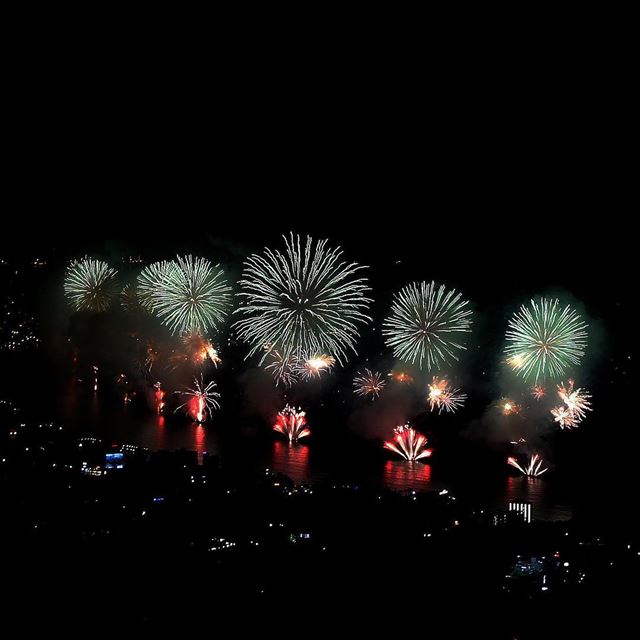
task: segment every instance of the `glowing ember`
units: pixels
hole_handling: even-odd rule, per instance
[[[507,463],[520,471],[524,475],[531,477],[538,477],[547,471],[548,468],[541,469],[543,461],[539,454],[534,454],[530,459],[528,464],[526,467],[522,467],[514,457],[510,457],[507,459]]]
[[[274,430],[288,437],[289,441],[293,442],[308,436],[312,433],[307,427],[306,413],[298,409],[298,410],[288,405],[278,414],[276,423],[273,427]]]
[[[408,374],[404,372],[397,372],[393,371],[387,375],[396,382],[403,383],[409,383],[413,382],[413,378]]]
[[[428,439],[407,424],[395,428],[393,439],[384,443],[384,448],[392,451],[398,454],[405,459],[411,461],[415,461],[432,456],[433,450],[426,447]]]
[[[466,394],[462,394],[459,389],[451,388],[447,380],[434,377],[432,383],[428,386],[429,390],[428,399],[431,411],[438,409],[440,414],[443,410],[453,413],[458,409],[463,406],[466,398]]]

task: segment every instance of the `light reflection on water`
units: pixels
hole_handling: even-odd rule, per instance
[[[414,462],[402,460],[387,460],[385,464],[383,477],[385,486],[398,490],[406,490],[406,489],[427,491],[432,489],[431,482],[431,466],[418,461]]]
[[[80,433],[94,435],[108,441],[124,442],[153,449],[173,450],[182,448],[196,451],[200,462],[205,452],[218,456],[223,464],[260,471],[266,467],[288,476],[296,483],[348,478],[352,481],[384,486],[394,490],[437,490],[447,488],[462,495],[473,493],[478,501],[497,508],[507,509],[510,501],[528,501],[532,503],[534,517],[545,519],[568,519],[572,514],[565,497],[555,495],[548,478],[535,479],[522,476],[505,476],[504,480],[493,478],[493,486],[485,490],[482,486],[483,478],[479,478],[477,483],[468,478],[440,477],[444,469],[438,468],[438,480],[434,481],[431,464],[396,459],[347,461],[335,459],[333,448],[321,448],[319,443],[289,443],[283,440],[256,440],[255,435],[238,435],[239,430],[225,429],[215,421],[204,426],[169,419],[169,416],[141,414],[132,410],[130,405],[102,401],[99,393],[88,396],[70,392],[64,399],[61,409],[66,424]],[[355,455],[359,455],[360,447],[356,447]],[[236,434],[231,438],[227,437],[230,432]]]
[[[296,483],[306,482],[310,479],[309,468],[309,447],[301,443],[291,443],[279,440],[276,440],[273,444],[272,456],[270,469],[288,476]]]

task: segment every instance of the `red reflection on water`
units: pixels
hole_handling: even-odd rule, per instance
[[[385,463],[384,472],[384,482],[386,486],[395,489],[427,489],[431,479],[431,465],[418,462],[413,462],[402,460],[389,460]]]
[[[197,454],[197,460],[199,465],[203,465],[203,454],[206,453],[205,444],[205,428],[200,424],[194,424],[195,430],[195,447]]]
[[[509,502],[513,501],[524,500],[535,502],[539,500],[543,496],[545,484],[545,480],[538,478],[534,478],[526,476],[509,476],[507,480],[506,495]]]
[[[291,478],[294,482],[299,483],[308,481],[309,448],[306,445],[298,443],[290,443],[286,441],[274,440],[271,469],[275,471],[286,475]]]

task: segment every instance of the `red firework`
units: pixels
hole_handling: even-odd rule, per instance
[[[161,382],[157,382],[154,386],[155,392],[154,390],[154,395],[157,413],[159,415],[161,414],[164,408],[165,404],[164,400],[165,396],[165,392],[161,386]]]
[[[274,430],[288,437],[289,441],[293,442],[308,436],[312,433],[307,427],[306,413],[298,409],[297,411],[288,404],[278,415],[276,423],[273,427]]]
[[[427,448],[427,438],[407,424],[395,428],[393,439],[384,443],[384,448],[388,449],[398,454],[407,460],[414,461],[430,457],[434,451],[430,448]]]

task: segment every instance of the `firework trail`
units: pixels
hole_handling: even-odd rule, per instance
[[[274,381],[277,387],[281,382],[286,387],[290,387],[299,382],[299,371],[297,367],[297,359],[292,356],[284,358],[281,353],[274,349],[270,349],[268,356],[271,361],[264,368],[272,374]]]
[[[307,428],[306,413],[298,409],[297,411],[289,405],[286,405],[284,409],[278,413],[276,424],[273,427],[274,430],[286,436],[292,442],[299,440],[310,435],[311,431]]]
[[[215,265],[203,258],[194,258],[190,255],[183,257],[178,256],[176,261],[152,264],[139,275],[138,288],[145,306],[150,310],[174,333],[198,332],[204,333],[212,329],[217,329],[224,319],[231,306],[230,288],[219,265]]]
[[[162,413],[165,406],[165,402],[164,400],[165,396],[165,392],[162,388],[161,382],[159,381],[154,384],[154,398],[156,406],[156,410],[158,415]]]
[[[470,332],[472,311],[467,308],[468,302],[462,299],[462,295],[454,290],[447,291],[444,285],[437,287],[436,283],[421,282],[408,285],[395,295],[390,316],[383,322],[383,334],[386,338],[386,344],[393,349],[394,357],[430,370],[443,364],[451,364],[452,359],[458,361],[458,352],[464,349],[464,334]]]
[[[359,373],[353,380],[355,394],[364,397],[370,397],[375,400],[386,386],[386,383],[381,374],[377,372],[373,372],[365,367],[364,373]]]
[[[560,308],[559,301],[541,297],[537,302],[532,299],[529,307],[523,305],[510,321],[506,335],[507,345],[505,349],[508,364],[524,379],[538,382],[562,377],[568,367],[579,365],[585,349],[587,336],[586,325],[575,311],[568,304],[564,309]]]
[[[393,439],[384,443],[384,448],[392,451],[398,454],[408,461],[415,461],[432,456],[433,449],[426,448],[427,442],[427,438],[417,432],[408,425],[399,426],[394,429],[394,435]]]
[[[549,469],[547,468],[542,469],[543,460],[538,454],[534,454],[530,459],[528,464],[526,467],[522,467],[514,457],[509,457],[506,462],[511,466],[517,469],[524,475],[531,477],[539,477]]]
[[[429,390],[428,399],[431,411],[438,409],[439,414],[444,410],[448,412],[454,413],[463,406],[466,399],[466,394],[461,393],[459,389],[451,388],[447,380],[434,377],[432,382],[428,387]]]
[[[303,244],[300,237],[292,234],[285,241],[287,250],[283,253],[266,248],[263,253],[250,256],[245,263],[239,296],[244,303],[234,312],[243,315],[234,325],[240,339],[250,344],[249,357],[269,346],[261,358],[260,365],[272,350],[276,350],[284,362],[295,356],[300,362],[311,354],[331,353],[337,362],[342,364],[347,358],[347,351],[355,351],[355,343],[359,336],[358,325],[371,320],[365,313],[371,300],[364,295],[369,289],[364,278],[355,276],[365,267],[343,261],[341,250],[328,248],[326,240],[316,242],[309,236]]]
[[[194,378],[194,387],[179,393],[189,399],[175,410],[177,411],[184,408],[186,414],[193,418],[197,423],[204,423],[213,411],[220,408],[219,402],[220,394],[213,390],[216,388],[216,384],[213,380],[205,386],[201,375],[200,381]]]
[[[104,262],[86,257],[80,260],[71,262],[65,273],[64,286],[65,295],[74,309],[78,311],[105,312],[110,306],[113,298],[117,293],[117,271]]]

